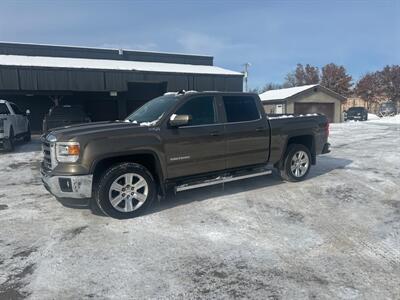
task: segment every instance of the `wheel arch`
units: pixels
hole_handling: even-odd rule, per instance
[[[128,162],[137,163],[145,167],[152,175],[157,183],[158,183],[162,193],[164,192],[164,186],[163,184],[165,176],[161,164],[160,159],[156,153],[150,150],[143,150],[138,152],[107,156],[102,157],[96,160],[92,165],[90,172],[94,177],[94,182],[97,182],[105,170],[114,165],[119,163]]]
[[[277,165],[277,166],[280,170],[283,166],[283,162],[290,145],[295,144],[299,144],[303,145],[308,148],[309,152],[310,150],[312,164],[315,165],[316,163],[316,154],[315,143],[315,139],[314,135],[310,134],[304,134],[306,135],[290,136],[288,137],[284,148],[283,149],[281,158]]]

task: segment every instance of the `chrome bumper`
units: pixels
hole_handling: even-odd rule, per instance
[[[41,170],[42,181],[46,189],[57,198],[74,198],[79,199],[92,197],[92,187],[93,175],[69,176],[50,176]]]

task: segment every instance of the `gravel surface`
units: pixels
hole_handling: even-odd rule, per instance
[[[308,180],[300,183],[286,183],[281,181],[276,174],[218,186],[183,192],[162,202],[146,215],[135,219],[120,221],[95,215],[86,209],[74,209],[63,207],[42,187],[39,176],[40,144],[36,138],[31,144],[20,145],[13,154],[0,153],[0,299],[15,299],[27,297],[33,299],[124,299],[175,298],[182,299],[205,298],[302,299],[400,299],[400,125],[369,122],[331,124],[332,153],[319,157],[317,165],[313,167]]]

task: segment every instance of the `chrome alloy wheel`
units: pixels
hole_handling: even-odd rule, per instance
[[[309,159],[307,153],[303,151],[297,151],[293,156],[291,162],[291,171],[294,176],[299,178],[303,176],[307,171],[309,167]]]
[[[149,187],[148,184],[144,178],[138,174],[134,173],[127,173],[114,180],[110,187],[109,192],[109,200],[113,207],[117,210],[121,212],[131,212],[136,210],[142,206],[146,202],[149,191]]]

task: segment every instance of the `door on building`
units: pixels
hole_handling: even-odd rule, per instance
[[[320,113],[325,115],[330,123],[334,122],[334,103],[294,103],[294,113],[297,114],[305,114]]]
[[[167,82],[128,82],[127,103],[127,113],[128,115],[144,104],[150,100],[160,96],[167,92]]]

